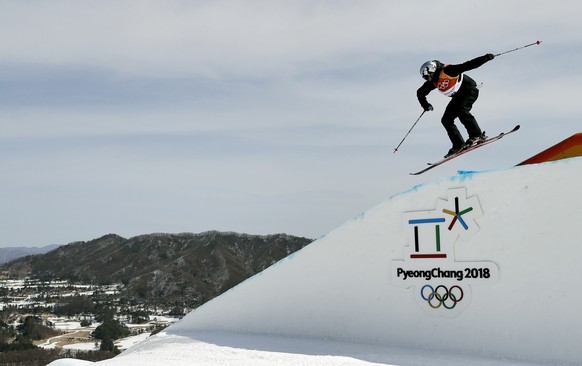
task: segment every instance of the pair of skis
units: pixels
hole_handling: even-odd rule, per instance
[[[519,130],[520,126],[521,125],[517,125],[511,130],[507,132],[503,132],[493,137],[485,139],[485,140],[477,144],[461,150],[454,154],[439,161],[432,163],[428,163],[429,166],[426,168],[414,173],[409,173],[412,175],[418,175],[426,172],[436,167],[456,158],[469,152],[499,140],[504,137]]]

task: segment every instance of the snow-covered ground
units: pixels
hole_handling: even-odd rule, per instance
[[[46,340],[37,346],[47,349],[53,349],[59,347],[68,350],[92,351],[100,349],[100,341],[94,339],[90,337],[90,333],[93,332],[100,323],[94,323],[90,326],[82,327],[79,321],[74,319],[59,317],[51,317],[47,320],[51,322],[54,329],[61,331],[63,333]],[[115,344],[119,350],[125,350],[139,343],[149,337],[151,329],[156,326],[162,324],[169,325],[176,322],[178,318],[162,315],[150,315],[150,322],[143,324],[126,324],[133,335],[116,341]]]
[[[493,365],[578,364],[582,361],[582,320],[579,309],[582,293],[576,290],[582,277],[582,250],[579,228],[582,217],[582,197],[579,183],[582,179],[582,158],[491,172],[467,173],[414,187],[383,202],[291,256],[199,308],[163,332],[142,341],[115,358],[98,364],[127,366],[180,365],[214,366],[281,365],[338,366],[349,365]],[[57,360],[51,366],[82,365],[86,363],[73,360]],[[431,294],[438,286],[449,290],[438,295]],[[448,298],[455,302],[436,301]]]
[[[0,280],[0,287],[17,293],[12,293],[8,298],[0,302],[0,310],[13,306],[18,307],[50,306],[55,304],[48,304],[43,300],[38,298],[37,288],[41,288],[45,291],[50,292],[52,297],[58,293],[58,297],[62,298],[82,295],[85,296],[91,296],[97,291],[104,294],[108,294],[112,295],[119,292],[120,284],[114,284],[101,286],[97,286],[78,284],[73,284],[67,281],[42,281],[37,279],[27,278],[28,279],[10,280]]]
[[[512,366],[534,365],[536,363],[482,357],[471,355],[456,354],[412,348],[383,346],[311,339],[274,336],[241,334],[229,332],[201,332],[188,336],[183,336],[167,333],[161,333],[150,338],[114,358],[96,363],[100,365],[148,366],[170,365],[175,366],[214,366],[218,365],[247,366],[352,366],[393,365],[422,366],[444,364],[451,366],[493,366],[497,365]],[[85,365],[84,361],[60,360],[49,364],[53,366]]]
[[[127,337],[115,342],[116,346],[121,350],[124,350],[136,345],[143,341],[149,337],[150,333],[143,333],[138,335]],[[83,342],[81,343],[74,343],[63,346],[62,348],[66,350],[94,351],[99,349],[99,345],[94,342]]]

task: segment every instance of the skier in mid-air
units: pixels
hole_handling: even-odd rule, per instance
[[[463,73],[481,66],[496,57],[490,53],[460,64],[452,65],[446,65],[437,60],[427,61],[420,67],[420,74],[426,81],[417,91],[418,100],[425,111],[433,111],[433,106],[427,101],[426,97],[432,90],[437,89],[445,95],[451,98],[442,117],[441,121],[452,143],[452,147],[445,156],[446,158],[455,154],[463,149],[479,143],[486,138],[475,118],[470,112],[474,102],[478,99],[479,92],[476,82],[467,75]],[[465,141],[454,122],[455,118],[459,118],[470,137]]]

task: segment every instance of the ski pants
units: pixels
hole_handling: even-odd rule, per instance
[[[481,130],[475,118],[470,112],[474,103],[477,99],[480,91],[475,87],[456,93],[447,106],[443,115],[441,121],[453,145],[453,148],[459,148],[463,146],[465,141],[454,122],[455,118],[458,118],[467,131],[469,137],[476,137],[482,134]]]

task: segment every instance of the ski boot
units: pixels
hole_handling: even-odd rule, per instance
[[[463,149],[465,149],[470,148],[470,147],[481,143],[487,139],[487,135],[486,137],[484,130],[479,136],[470,137],[465,143],[463,147]]]

